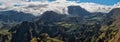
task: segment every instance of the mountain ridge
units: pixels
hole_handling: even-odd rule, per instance
[[[118,38],[112,40],[118,41],[116,40],[119,39],[118,34],[120,34],[116,32],[120,32],[117,30],[120,30],[120,29],[116,27],[119,27],[119,9],[114,9],[108,13],[90,13],[84,9],[79,6],[69,6],[68,8],[69,14],[63,14],[52,11],[47,11],[42,14],[36,18],[38,19],[32,22],[26,21],[21,22],[23,23],[17,24],[9,29],[8,30],[4,30],[3,28],[4,33],[0,32],[0,42],[6,42],[4,41],[13,42],[34,42],[32,41],[41,42],[64,42],[62,41],[67,42],[106,42],[111,41],[112,37],[117,36]],[[12,14],[13,13],[16,15],[17,12],[16,11],[14,12],[13,10]],[[19,13],[22,14],[24,13]],[[116,25],[113,24],[118,24]],[[7,12],[9,13],[9,11]],[[11,14],[11,10],[10,12]],[[79,16],[76,16],[77,15]]]

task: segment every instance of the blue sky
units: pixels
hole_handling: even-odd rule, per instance
[[[80,2],[92,2],[101,4],[110,5],[117,4],[115,3],[120,2],[120,0],[80,0]]]
[[[105,5],[113,5],[119,2],[120,2],[120,0],[67,0],[70,1],[79,1],[80,3],[83,2],[92,2]],[[6,2],[6,3],[10,1],[11,0],[0,0],[0,2],[3,1],[1,2]],[[45,1],[43,0],[31,0],[34,1]],[[56,1],[54,0],[47,0],[50,1]],[[18,0],[13,0],[14,2]]]
[[[113,5],[119,2],[120,2],[120,0],[67,0],[69,1],[73,1],[86,2],[92,2],[105,5]],[[50,0],[48,1],[52,1],[54,0]]]
[[[118,3],[116,2],[120,2],[120,0],[78,0],[81,2],[92,2],[100,4],[108,5],[112,5]],[[75,0],[70,0],[73,1]]]

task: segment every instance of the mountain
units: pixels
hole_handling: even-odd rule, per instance
[[[119,37],[120,33],[120,21],[119,23],[120,19],[120,8],[116,8],[110,11],[110,12],[113,16],[114,19],[113,26],[114,24],[116,29],[117,27],[117,31],[118,31],[114,37],[113,35],[113,38],[109,41],[114,42],[120,42],[120,35]]]
[[[36,18],[35,17],[35,21],[30,20],[32,19],[30,14],[24,13],[24,15],[29,16],[29,18],[27,17],[24,18],[27,19],[31,19],[28,21],[26,21],[22,19],[20,20],[24,21],[20,23],[15,25],[15,26],[10,27],[10,29],[2,29],[0,32],[0,42],[109,42],[107,41],[111,42],[114,41],[116,42],[119,38],[119,16],[120,18],[119,13],[119,9],[120,11],[119,7],[118,9],[114,9],[112,10],[108,13],[102,13],[98,12],[94,13],[90,13],[84,9],[79,6],[68,6],[68,13],[70,14],[63,14],[52,11],[47,11],[42,14]],[[23,15],[23,12],[19,12],[9,11],[7,12],[0,12],[5,14],[4,15],[9,13],[10,14],[21,14]],[[118,37],[116,38],[113,37]],[[22,16],[21,18],[23,18]],[[30,22],[31,21],[33,22]]]
[[[47,11],[41,15],[38,20],[38,21],[49,22],[53,22],[60,21],[60,19],[65,17],[67,15],[65,14],[61,14],[51,11]]]
[[[36,16],[32,15],[32,14],[20,12],[12,10],[7,10],[9,11],[0,11],[0,20],[1,24],[0,29],[2,28],[6,28],[11,27],[24,21],[28,21],[31,22],[35,20]]]
[[[108,31],[112,31],[110,33],[114,31],[115,30],[111,30],[111,28],[109,28],[106,30],[105,31],[103,27],[106,26],[107,26],[107,27],[111,25],[110,23],[109,25],[109,21],[107,22],[106,23],[107,24],[101,25],[103,24],[99,22],[103,22],[104,23],[102,20],[106,21],[112,18],[106,17],[109,16],[105,14],[97,15],[96,14],[86,15],[88,18],[81,18],[80,16],[76,16],[72,17],[74,16],[65,15],[65,16],[63,14],[59,14],[55,12],[51,11],[48,11],[46,12],[39,17],[39,19],[35,22],[26,22],[28,21],[23,22],[20,24],[16,25],[16,26],[11,28],[9,31],[11,33],[12,37],[9,38],[11,38],[10,42],[29,42],[33,39],[36,39],[32,41],[43,42],[41,41],[46,42],[50,41],[49,40],[54,42],[57,40],[59,42],[63,42],[61,41],[68,42],[90,42],[88,41],[93,42],[103,42],[108,40],[111,36],[107,36],[110,35],[114,35],[112,34],[106,34],[110,32]],[[101,20],[93,19],[95,18],[99,18],[104,17],[103,16],[108,18],[102,18]],[[64,17],[62,17],[60,16],[64,16]],[[93,16],[90,15],[95,15]],[[5,41],[7,40],[6,38]],[[89,17],[89,21],[88,19]],[[51,39],[49,38],[53,38]],[[48,41],[47,39],[48,39],[49,39]],[[53,40],[54,39],[56,40]]]
[[[91,14],[83,8],[82,8],[79,6],[68,6],[68,12],[70,15],[74,15],[78,16],[78,15],[82,17],[82,16],[89,15]]]
[[[30,41],[32,38],[37,38],[37,37],[40,37],[40,41],[42,42],[41,40],[43,39],[41,36],[43,33],[48,33],[50,37],[54,37],[60,34],[59,33],[61,34],[61,33],[65,28],[63,28],[54,24],[56,21],[58,21],[58,19],[61,19],[61,17],[60,16],[63,16],[55,12],[52,11],[47,11],[47,12],[45,12],[44,14],[39,17],[39,20],[35,22],[28,22],[27,21],[22,23],[20,25],[17,25],[8,31],[12,33],[12,32],[15,32],[15,33],[13,33],[12,39],[11,39],[11,42],[30,42]],[[20,35],[20,34],[23,34],[23,35]],[[16,27],[18,27],[17,29]],[[18,38],[17,36],[19,36]],[[21,32],[21,31],[23,31]],[[43,36],[45,36],[43,35]],[[56,27],[57,27],[57,28]],[[16,32],[15,31],[16,31]],[[18,39],[19,38],[19,39]],[[24,39],[24,40],[23,40]]]
[[[11,22],[13,21],[18,22],[27,21],[31,21],[36,17],[34,15],[27,13],[19,12],[11,10],[7,11],[0,11],[0,20],[6,22]]]

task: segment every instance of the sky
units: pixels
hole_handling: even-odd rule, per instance
[[[79,3],[84,2],[91,2],[104,5],[113,5],[119,2],[120,2],[120,0],[66,0],[69,1],[75,1]],[[7,2],[5,3],[9,2],[12,2],[12,0],[0,0],[0,2]],[[20,0],[13,0],[13,2],[18,2],[22,0]],[[34,1],[46,1],[44,0],[31,0]],[[48,1],[52,2],[50,1],[56,1],[54,0],[48,0]],[[61,1],[62,0],[60,0],[60,1]]]
[[[83,2],[91,2],[99,4],[108,5],[113,5],[119,2],[120,2],[120,0],[67,0],[70,1],[76,1],[80,3]]]
[[[120,2],[120,0],[80,0],[80,2],[92,2],[100,4],[109,5],[113,5],[119,2]]]
[[[91,2],[99,4],[108,5],[113,5],[119,2],[120,2],[120,0],[70,0],[68,1],[72,1],[85,2]]]
[[[75,1],[79,3],[84,2],[91,2],[99,4],[108,5],[113,5],[119,2],[120,2],[120,0],[66,0],[69,1]],[[39,0],[32,0],[35,1],[41,1]],[[54,0],[47,0],[50,1],[56,1]]]

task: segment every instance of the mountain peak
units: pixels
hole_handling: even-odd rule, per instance
[[[68,13],[71,15],[77,15],[82,16],[90,14],[90,13],[83,8],[79,6],[68,6]]]
[[[47,11],[41,15],[38,21],[39,23],[39,21],[50,22],[54,22],[60,20],[61,18],[65,18],[63,17],[67,15],[63,14],[60,14],[53,11]]]

